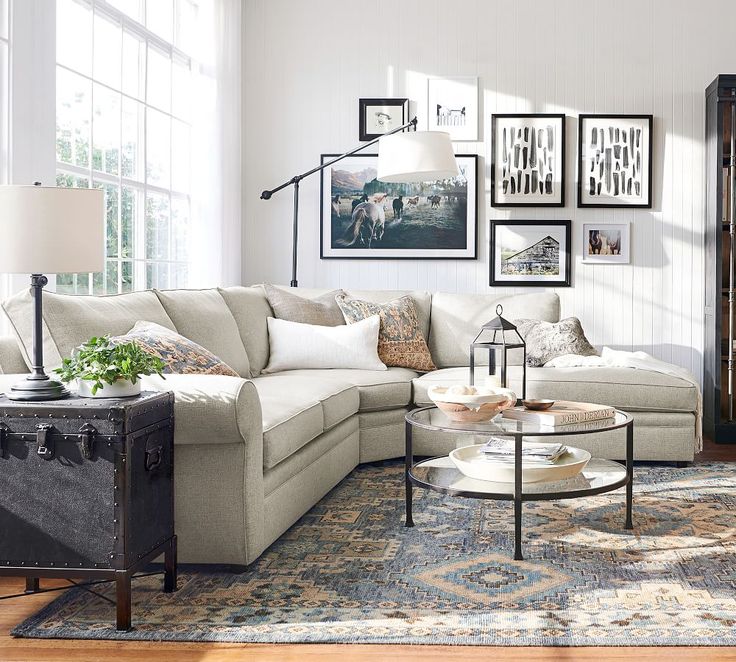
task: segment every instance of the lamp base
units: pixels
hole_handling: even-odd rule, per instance
[[[40,401],[55,400],[65,398],[69,396],[70,392],[62,383],[48,378],[30,377],[12,386],[5,394],[8,399],[16,401]]]

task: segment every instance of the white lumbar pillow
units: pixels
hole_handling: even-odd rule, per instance
[[[268,365],[262,372],[269,373],[300,369],[340,369],[387,370],[386,365],[379,359],[377,350],[380,319],[377,314],[354,324],[332,327],[298,323],[270,317],[267,319],[270,345],[270,357]]]

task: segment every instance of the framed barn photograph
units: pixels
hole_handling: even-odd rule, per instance
[[[583,262],[587,263],[608,264],[630,264],[630,223],[612,223],[584,223],[583,228]]]
[[[408,122],[409,102],[408,98],[360,98],[359,103],[359,141],[369,141],[378,138]]]
[[[416,183],[388,183],[377,180],[377,155],[353,155],[323,170],[321,182],[321,231],[320,242],[322,259],[475,259],[477,255],[478,173],[477,155],[456,155],[460,174],[449,179]],[[321,159],[323,164],[336,155],[324,154]]]
[[[495,207],[541,206],[562,207],[565,203],[565,114],[492,114],[491,204]]]
[[[652,208],[652,165],[653,115],[600,115],[580,114],[579,119],[578,144],[578,207],[598,207],[617,208],[621,207]]]
[[[450,78],[428,78],[428,88],[427,125],[430,131],[447,131],[453,141],[478,141],[479,107],[478,77],[452,77]]]
[[[571,220],[538,221],[534,220],[491,220],[491,233],[490,286],[533,286],[566,287],[571,286]]]

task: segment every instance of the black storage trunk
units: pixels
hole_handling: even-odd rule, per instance
[[[32,403],[17,403],[0,396],[0,567],[51,568],[128,569],[174,535],[173,500],[173,393],[144,393],[131,399],[88,399],[75,396],[62,400]]]

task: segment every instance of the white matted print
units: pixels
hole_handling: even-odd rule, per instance
[[[587,223],[583,225],[583,262],[603,264],[630,264],[630,223],[607,224]]]
[[[579,119],[578,152],[579,163],[578,186],[578,207],[630,207],[651,208],[652,168],[652,133],[653,117],[649,115],[581,115]]]
[[[564,206],[565,132],[565,114],[493,114],[492,119],[492,177],[491,206]]]
[[[427,110],[428,130],[433,131],[447,131],[453,141],[478,141],[478,77],[453,77],[451,78],[429,78],[428,83],[428,106]]]

